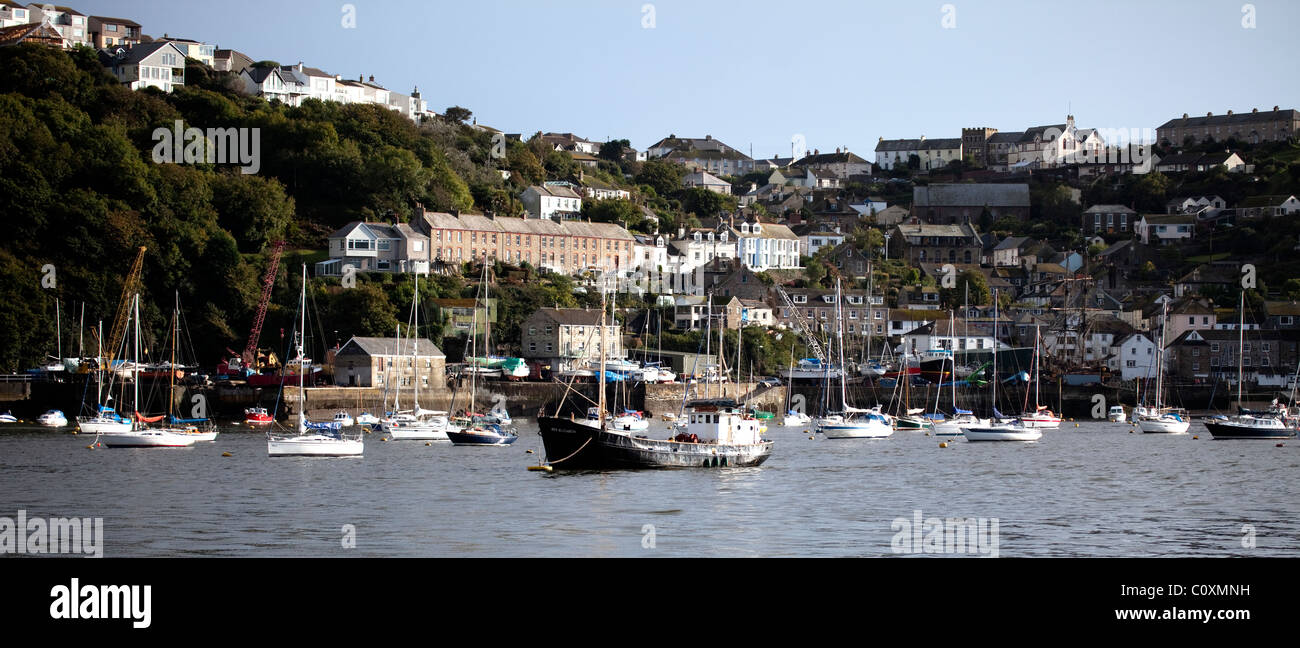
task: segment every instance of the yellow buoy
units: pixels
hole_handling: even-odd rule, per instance
[[[1074,427],[1078,428],[1079,426],[1079,424],[1077,423],[1075,423]]]
[[[816,438],[812,435],[808,436],[809,440],[813,440]]]
[[[223,452],[221,456],[225,457],[229,457],[234,456],[229,452]]]
[[[940,442],[939,445],[940,448],[946,448],[948,447],[948,443],[946,442]]]
[[[94,444],[92,444],[85,447],[88,449],[94,449]]]
[[[525,453],[529,454],[533,454],[534,451],[530,449],[529,449],[525,451],[527,452]]]
[[[1194,441],[1195,440],[1199,439],[1199,436],[1197,435],[1195,435],[1192,437]]]
[[[553,468],[548,465],[531,465],[533,466],[528,466],[527,470],[530,471],[553,472]]]
[[[431,442],[426,442],[426,447],[431,446]]]
[[[386,442],[388,439],[385,437],[381,437],[381,442]]]

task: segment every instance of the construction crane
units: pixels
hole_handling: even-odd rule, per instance
[[[119,306],[112,324],[111,333],[106,348],[106,366],[111,368],[119,346],[124,338],[133,295],[139,290],[143,262],[147,247],[141,246],[138,250],[137,255],[124,281]]]
[[[242,354],[243,363],[248,367],[254,367],[257,359],[257,346],[278,269],[279,260],[285,245],[285,240],[278,240],[273,245],[267,271],[262,281],[263,289],[246,346]]]
[[[778,287],[777,290],[790,312],[793,326],[797,334],[802,334],[805,339],[809,349],[813,351],[817,358],[829,364],[830,360],[826,355],[818,342],[814,327],[805,320],[800,311],[795,305],[785,291]]]

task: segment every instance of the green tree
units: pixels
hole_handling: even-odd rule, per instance
[[[635,180],[638,184],[651,186],[657,194],[666,196],[674,193],[681,189],[681,181],[685,174],[685,168],[680,165],[664,160],[649,160],[642,165],[641,172],[636,176]]]
[[[602,144],[599,151],[599,157],[603,159],[618,162],[622,161],[626,152],[631,146],[630,141],[626,139],[611,140]]]
[[[453,106],[446,109],[443,115],[443,119],[450,123],[457,124],[462,124],[471,119],[473,113],[469,110],[458,106]]]

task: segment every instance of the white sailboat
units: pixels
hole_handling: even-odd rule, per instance
[[[842,371],[839,375],[842,408],[840,412],[829,412],[818,421],[817,431],[829,439],[866,438],[883,438],[891,436],[894,430],[887,419],[880,413],[879,408],[871,409],[864,409],[851,406],[848,401],[845,375]],[[844,366],[843,351],[843,322],[840,283],[837,278],[836,306],[837,336],[840,367]]]
[[[1167,303],[1162,310],[1162,318],[1160,344],[1156,354],[1157,369],[1157,385],[1155,391],[1155,407],[1137,417],[1138,426],[1145,433],[1182,434],[1187,432],[1191,422],[1186,420],[1179,414],[1162,407],[1163,378],[1165,359],[1165,332],[1167,328]]]
[[[400,381],[398,381],[395,398],[395,409],[399,410],[381,423],[381,430],[395,440],[449,441],[448,430],[452,425],[447,412],[421,409],[418,401],[420,384],[418,362],[419,343],[421,339],[419,335],[419,292],[418,273],[415,277],[415,292],[413,302],[413,316],[414,328],[410,331],[412,379],[414,383],[414,396],[413,409],[404,411],[397,408],[397,400],[400,396]]]
[[[285,456],[362,456],[364,448],[364,444],[360,433],[347,434],[338,429],[332,430],[308,431],[305,401],[305,384],[303,378],[309,369],[304,347],[307,273],[303,263],[303,283],[300,307],[301,311],[300,329],[297,333],[297,353],[300,364],[298,397],[299,413],[295,433],[291,434],[269,432],[267,436],[268,455],[272,457]]]
[[[97,434],[96,442],[106,447],[191,447],[197,440],[195,436],[184,434],[165,428],[152,429],[145,427],[138,410],[139,396],[139,344],[140,336],[139,313],[139,296],[137,292],[134,305],[135,331],[134,360],[133,399],[135,412],[129,430],[107,430]]]
[[[1031,412],[1027,406],[1028,396],[1026,392],[1026,404],[1025,411],[1020,418],[1021,423],[1026,427],[1053,429],[1058,429],[1061,422],[1060,417],[1055,415],[1048,407],[1040,404],[1040,392],[1039,388],[1041,373],[1041,338],[1038,327],[1035,325],[1035,344],[1033,364],[1034,380],[1035,410]]]
[[[1041,429],[1023,426],[1019,421],[1008,423],[997,420],[990,419],[988,423],[983,423],[962,427],[963,436],[970,442],[999,441],[1035,441],[1041,438],[1042,433]],[[993,412],[997,417],[997,387],[999,380],[997,369],[997,358],[998,354],[997,333],[998,318],[997,309],[997,292],[993,291],[994,315],[993,320],[994,330],[993,360],[991,376]]]

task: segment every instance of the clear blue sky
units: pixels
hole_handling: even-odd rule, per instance
[[[628,138],[639,150],[665,136],[712,136],[758,157],[789,155],[794,134],[824,153],[842,145],[870,159],[878,137],[959,137],[962,126],[988,126],[1008,131],[1061,122],[1071,110],[1079,127],[1152,128],[1180,114],[1300,107],[1300,84],[1296,80],[1300,1],[1255,0],[1253,29],[1244,28],[1241,0],[940,1],[696,0],[465,0],[250,1],[60,0],[84,13],[135,19],[150,36],[182,36],[241,51],[255,59],[307,64],[351,79],[363,74],[392,89],[409,93],[415,84],[435,111],[455,104],[471,109],[480,122],[509,132],[570,131],[591,139]],[[355,8],[355,29],[342,27],[346,3]],[[648,24],[647,4],[653,5],[653,29]]]

